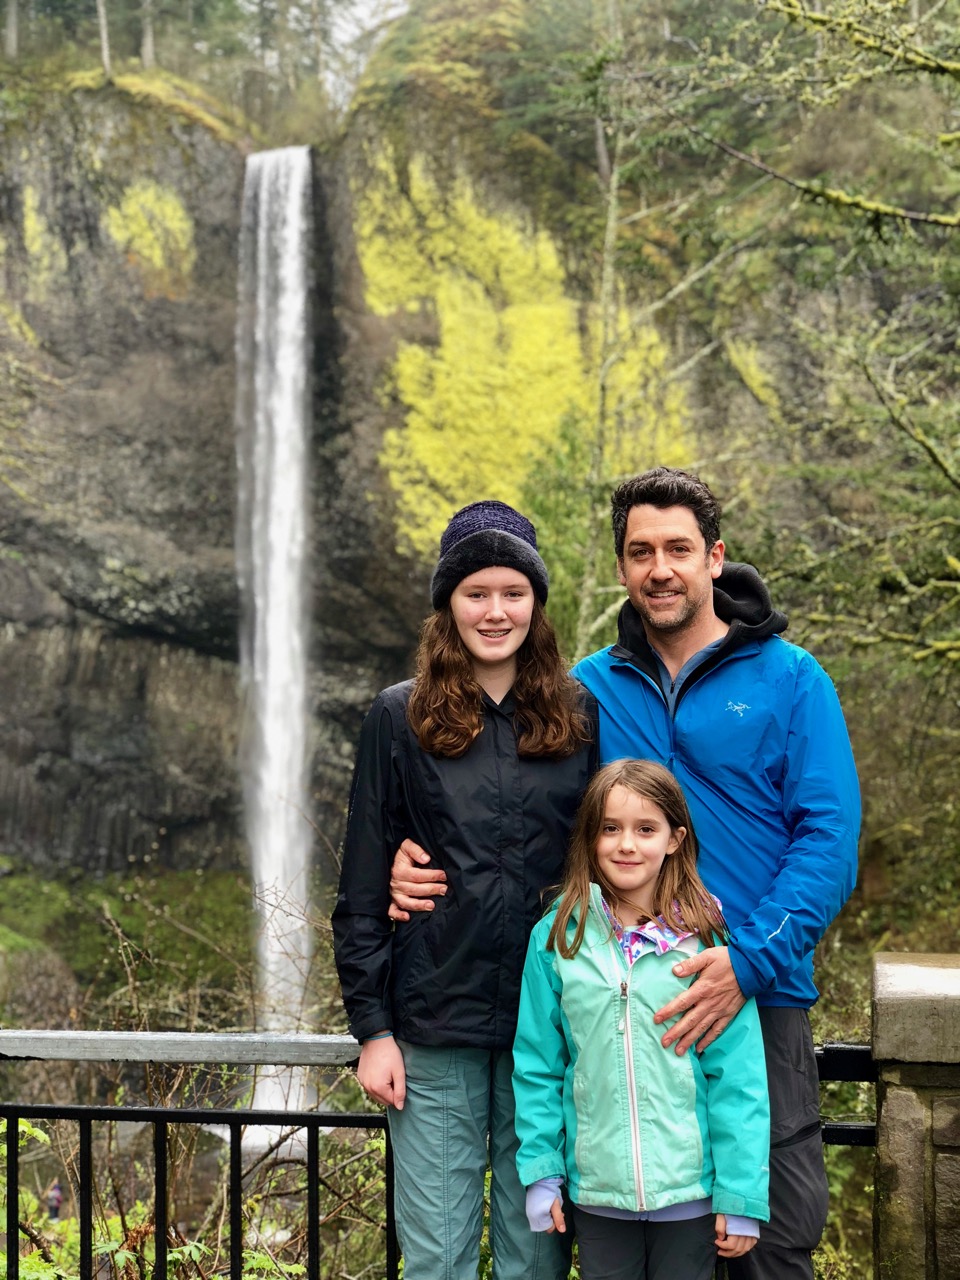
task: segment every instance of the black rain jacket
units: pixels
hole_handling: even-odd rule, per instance
[[[518,757],[512,693],[498,705],[484,695],[484,728],[462,758],[436,758],[422,750],[406,718],[412,680],[383,690],[363,723],[353,781],[338,898],[333,915],[336,960],[351,1031],[359,1041],[388,1028],[399,1038],[421,1045],[507,1049],[512,1046],[517,1018],[521,976],[529,934],[545,910],[544,891],[560,881],[574,816],[588,780],[597,767],[597,708],[591,694],[583,693],[594,741],[565,760]],[[422,846],[447,876],[447,892],[429,913],[411,913],[411,921],[393,926],[388,918],[390,870],[396,850],[407,836]]]

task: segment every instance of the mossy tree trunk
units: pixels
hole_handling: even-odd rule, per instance
[[[141,9],[141,63],[144,69],[149,70],[156,66],[154,17],[154,0],[142,0]]]
[[[5,57],[10,61],[15,61],[18,56],[18,20],[19,16],[18,9],[19,0],[7,0],[6,9],[6,18],[4,36],[4,49]]]
[[[104,72],[108,80],[112,78],[108,24],[106,8],[106,0],[97,0],[96,4],[101,48],[101,55]]]

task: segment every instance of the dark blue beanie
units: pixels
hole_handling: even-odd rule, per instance
[[[439,609],[448,602],[455,587],[466,577],[485,568],[500,566],[515,569],[528,577],[538,599],[544,604],[547,600],[549,580],[546,566],[538,553],[535,528],[528,519],[505,503],[495,500],[484,500],[467,505],[454,514],[441,538],[439,559],[430,584],[433,607]]]

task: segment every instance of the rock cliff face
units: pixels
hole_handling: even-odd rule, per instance
[[[242,711],[236,662],[238,608],[233,557],[234,481],[233,411],[236,256],[245,144],[235,130],[181,93],[161,103],[150,84],[121,79],[116,85],[21,86],[5,94],[0,114],[0,848],[47,870],[72,863],[98,872],[148,860],[170,866],[235,865],[244,858],[236,761]],[[423,598],[409,602],[406,576],[375,555],[377,422],[363,419],[374,375],[349,239],[345,189],[334,172],[317,172],[320,233],[317,246],[315,609],[316,807],[321,837],[337,842],[359,715],[377,687],[403,672]]]

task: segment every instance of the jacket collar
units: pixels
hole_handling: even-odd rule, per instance
[[[512,716],[515,710],[515,701],[513,687],[505,695],[499,704],[491,698],[485,691],[481,690],[481,699],[485,710],[489,710],[507,716]]]

